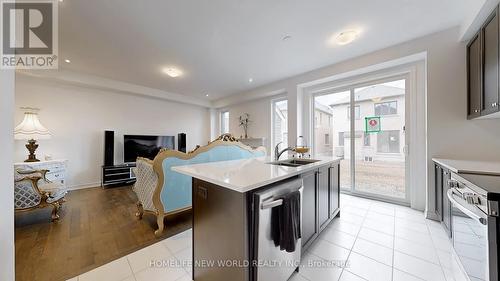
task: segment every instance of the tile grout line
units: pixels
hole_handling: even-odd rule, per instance
[[[128,264],[130,269],[132,273],[131,277],[132,276],[135,281],[136,279],[135,272],[134,272],[132,267],[128,258],[128,255],[126,256],[125,257],[127,261],[127,265]]]
[[[437,256],[439,265],[441,269],[441,271],[445,280],[447,279],[446,276],[444,269],[444,267],[441,262],[441,258],[439,256],[438,250],[435,245],[435,242],[432,235],[430,235],[433,248],[434,248],[436,255]],[[429,225],[428,225],[426,221],[426,226],[430,234],[430,232]]]
[[[391,276],[391,280],[394,281],[394,272],[395,268],[394,266],[395,254],[395,250],[396,232],[396,210],[394,210],[394,217],[393,228],[394,232],[393,239],[392,256],[392,265]]]
[[[367,217],[370,208],[373,203],[371,201],[369,207],[367,210],[365,216],[363,216],[363,219],[358,231],[357,232],[354,242],[352,246],[346,259],[346,263],[348,262],[351,255],[353,251],[354,245],[356,244],[356,240],[357,241],[365,220],[366,220],[366,215]],[[362,277],[347,270],[350,273],[364,280],[366,280],[367,279],[363,278]],[[340,277],[339,275],[339,280],[341,279],[343,274],[346,269],[346,267],[344,267],[342,271]]]

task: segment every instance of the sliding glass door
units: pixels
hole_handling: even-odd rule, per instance
[[[344,191],[396,201],[408,201],[406,178],[407,167],[406,146],[407,119],[406,108],[406,79],[394,79],[373,83],[368,83],[350,86],[341,91],[314,96],[314,154],[319,155],[330,155],[342,157],[341,166],[341,186]],[[327,124],[324,120],[326,114],[332,119]]]
[[[341,189],[350,190],[352,187],[350,157],[350,122],[347,113],[339,114],[340,109],[334,105],[337,105],[345,107],[349,105],[351,96],[350,91],[343,91],[315,97],[314,110],[314,145],[313,147],[315,155],[326,156],[334,156],[341,157],[340,184]]]

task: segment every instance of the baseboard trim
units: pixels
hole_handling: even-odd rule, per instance
[[[78,190],[91,188],[100,187],[101,185],[100,181],[95,183],[90,183],[77,185],[69,186],[68,187],[69,190]]]

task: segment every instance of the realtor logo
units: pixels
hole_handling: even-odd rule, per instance
[[[54,69],[58,68],[57,49],[58,45],[57,0],[47,1],[38,1],[34,0],[28,1],[12,1],[0,0],[1,5],[2,25],[1,30],[2,34],[1,39],[1,69]]]

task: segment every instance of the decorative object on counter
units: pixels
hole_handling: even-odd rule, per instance
[[[310,155],[307,156],[309,157],[306,157],[306,154],[310,151],[310,147],[307,146],[307,143],[304,137],[303,136],[299,136],[297,139],[295,149],[294,147],[294,151],[298,154],[299,154],[299,158],[306,158],[310,158]],[[299,144],[299,139],[302,139],[302,144],[300,147]]]
[[[191,209],[192,191],[192,178],[173,171],[170,169],[175,166],[221,161],[244,159],[258,157],[267,155],[264,147],[253,149],[238,141],[235,137],[230,134],[223,134],[215,140],[210,142],[205,146],[198,146],[195,150],[185,153],[179,151],[166,149],[161,151],[155,158],[152,163],[152,171],[150,166],[151,162],[138,160],[141,161],[141,166],[136,169],[137,182],[133,189],[138,196],[139,200],[137,204],[138,208],[138,217],[141,218],[144,213],[154,214],[157,218],[158,229],[155,231],[155,235],[160,236],[164,228],[164,220],[165,216],[182,212]],[[154,176],[151,174],[154,170]]]
[[[30,154],[29,155],[25,162],[39,162],[38,158],[37,160],[35,152],[38,147],[37,140],[44,139],[48,139],[51,137],[51,133],[40,122],[38,118],[38,113],[39,109],[35,108],[24,107],[20,108],[25,111],[24,119],[19,125],[15,127],[14,136],[16,140],[27,140],[26,148],[27,148]]]
[[[248,129],[249,125],[252,121],[250,119],[250,115],[247,113],[242,114],[244,115],[239,116],[239,126],[244,128],[243,129],[245,134],[244,139],[248,138]]]
[[[51,217],[53,222],[59,220],[59,215],[58,213],[62,205],[65,201],[65,196],[68,192],[66,187],[62,184],[58,182],[52,182],[47,179],[48,170],[25,170],[19,169],[15,171],[14,194],[14,204],[16,212],[23,212],[45,207],[52,206],[52,213]]]

